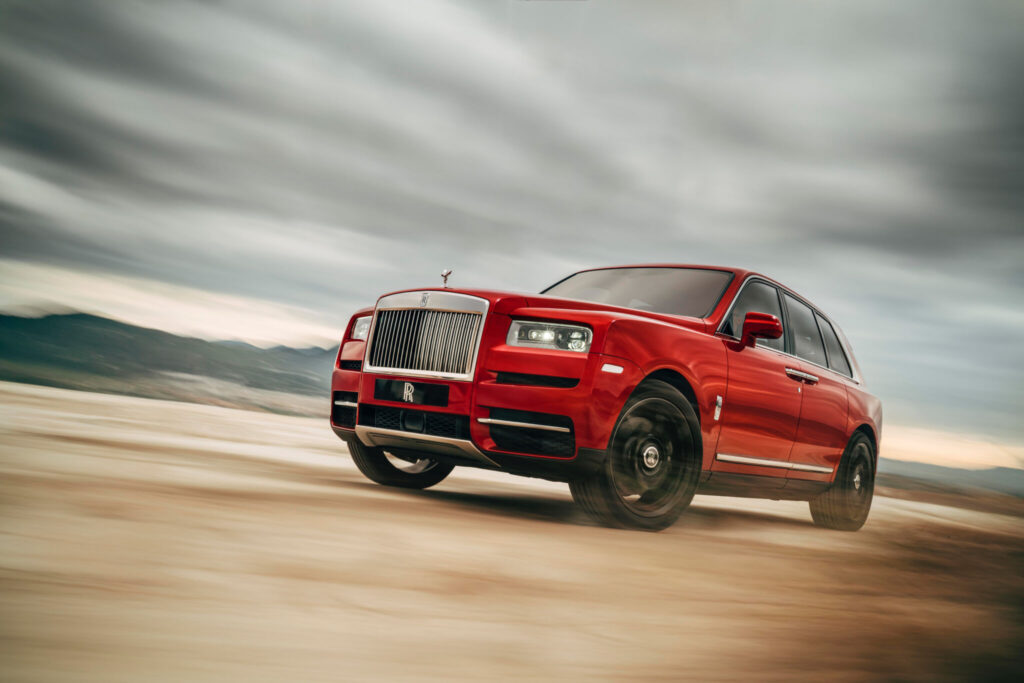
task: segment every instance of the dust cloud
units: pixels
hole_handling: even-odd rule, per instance
[[[864,530],[851,534],[816,529],[804,503],[698,498],[678,524],[660,535],[596,528],[575,508],[564,485],[463,469],[427,492],[389,490],[363,480],[324,420],[0,383],[0,658],[6,680],[161,681],[541,678],[619,680],[962,680],[1018,678],[1024,668],[1024,525],[1022,519],[880,497]]]

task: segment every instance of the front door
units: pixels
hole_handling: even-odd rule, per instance
[[[787,464],[796,436],[804,386],[803,382],[795,380],[786,370],[793,366],[795,359],[783,353],[784,340],[758,339],[755,346],[741,348],[737,342],[742,335],[742,324],[747,312],[769,313],[783,320],[778,289],[765,281],[755,280],[746,284],[721,331],[727,349],[728,379],[719,419],[722,426],[712,471],[777,477],[784,484]]]

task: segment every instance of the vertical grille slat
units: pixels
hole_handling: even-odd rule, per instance
[[[454,314],[447,312],[444,316],[441,353],[439,357],[441,365],[445,367],[453,367],[451,355],[452,347],[454,341],[453,334],[455,321]]]
[[[403,336],[396,340],[398,344],[402,345],[404,340],[416,337],[418,330],[422,329],[426,323],[426,314],[422,311],[407,311],[408,323],[407,328],[403,332]],[[400,357],[396,360],[395,367],[409,367],[415,364],[414,358],[415,348],[409,344],[403,347],[403,352]]]
[[[391,348],[390,339],[382,338],[380,343],[377,347],[377,357],[370,360],[375,364],[381,363],[386,364],[389,362],[391,355]],[[384,327],[396,317],[396,313],[391,311],[381,311],[378,316],[377,327]]]
[[[396,326],[395,331],[390,340],[394,353],[390,359],[389,366],[400,366],[405,360],[405,350],[401,348],[398,340],[406,338],[410,335],[414,322],[414,311],[399,311],[397,314],[402,323]]]
[[[380,308],[377,313],[368,357],[373,368],[380,369],[463,376],[471,374],[482,318],[481,312],[440,310],[426,308]]]
[[[431,346],[431,360],[432,371],[438,371],[443,365],[443,360],[445,328],[445,321],[447,316],[444,312],[440,312],[434,315],[435,320],[433,325],[434,331],[434,335]]]
[[[382,339],[381,362],[386,365],[392,364],[395,359],[396,349],[393,337],[384,336]],[[389,328],[393,326],[397,328],[402,326],[404,322],[401,311],[386,311],[387,319],[378,324],[378,327],[384,327]]]
[[[402,347],[400,342],[404,339],[409,339],[415,326],[417,316],[415,311],[403,311],[399,313],[402,315],[404,324],[397,328],[392,340],[398,349],[395,356],[390,363],[390,367],[404,367],[408,365],[410,361],[408,356],[410,351],[407,347]]]
[[[444,316],[440,313],[428,312],[426,316],[429,330],[428,337],[428,342],[426,351],[427,361],[427,365],[426,370],[431,372],[438,371],[437,354],[438,341],[441,331],[440,319]]]
[[[464,359],[465,339],[472,334],[471,319],[462,319],[458,321],[458,331],[457,333],[458,339],[453,360],[454,363],[462,363],[461,371],[465,372],[465,361]]]
[[[458,339],[458,319],[451,313],[448,327],[445,358],[445,362],[449,367],[454,367],[457,360],[456,354]]]
[[[477,319],[472,319],[465,321],[469,331],[467,335],[471,338],[476,338],[480,329],[482,322],[478,317]],[[469,365],[472,359],[468,358],[466,360],[467,373],[469,370]]]

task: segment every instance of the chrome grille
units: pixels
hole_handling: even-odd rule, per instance
[[[417,295],[401,294],[383,299],[379,302],[370,341],[367,369],[408,374],[471,379],[487,302],[478,298],[442,292],[431,292]],[[409,307],[410,298],[421,304],[420,296],[436,306],[444,306],[444,310],[431,307]],[[452,308],[475,309],[471,310],[451,310]]]

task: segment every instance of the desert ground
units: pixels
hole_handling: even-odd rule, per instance
[[[301,681],[450,679],[749,680],[1024,680],[1024,519],[880,497],[864,530],[851,534],[815,529],[805,503],[698,497],[677,526],[656,535],[595,527],[575,508],[564,485],[462,469],[424,493],[386,489],[364,480],[324,420],[0,383],[0,678],[6,681]]]

